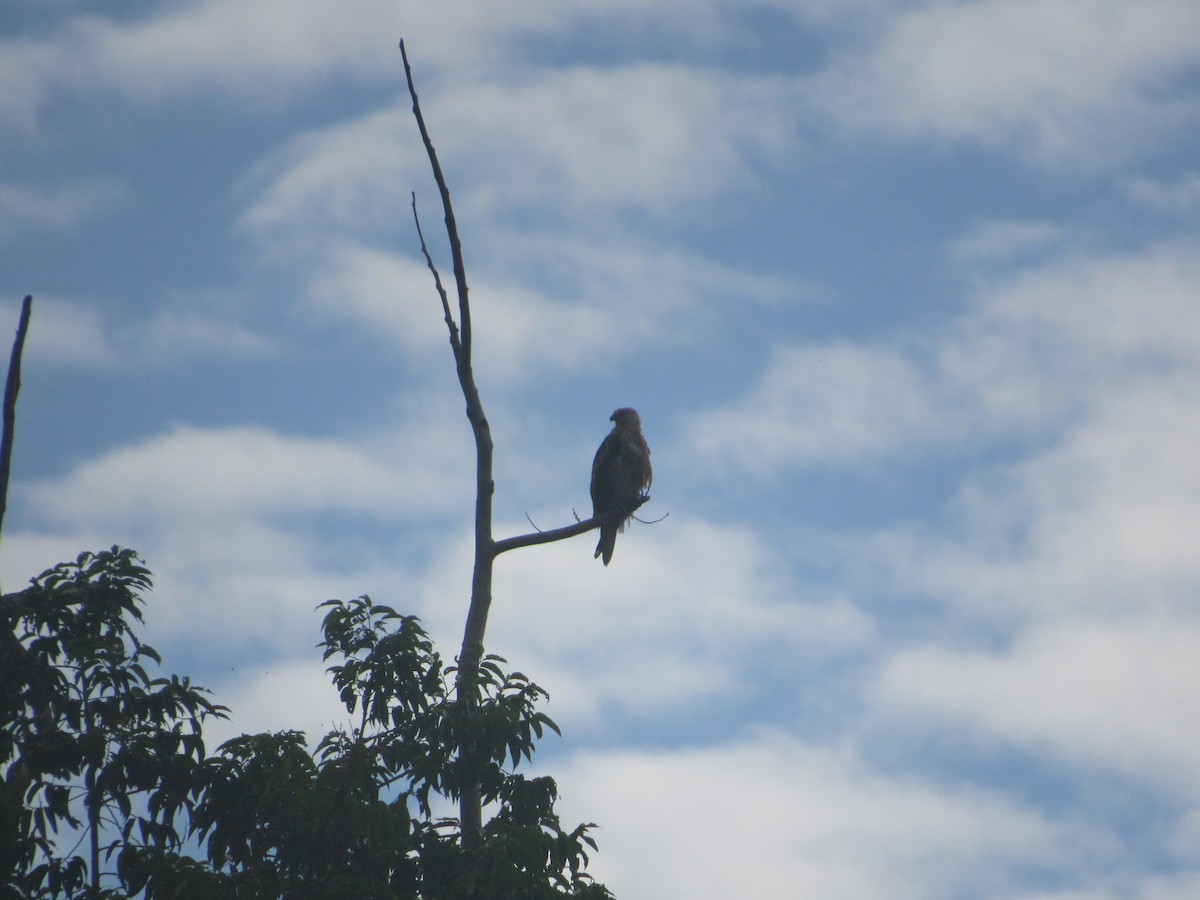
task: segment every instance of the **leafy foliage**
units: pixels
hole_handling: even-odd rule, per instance
[[[322,653],[354,725],[328,732],[312,751],[301,732],[242,735],[206,757],[199,727],[205,718],[225,713],[185,679],[149,677],[141,660],[160,661],[156,652],[138,641],[130,625],[141,620],[140,593],[150,587],[150,576],[131,551],[115,549],[48,570],[25,591],[3,598],[0,667],[0,762],[4,767],[0,862],[9,892],[20,897],[359,898],[609,898],[611,894],[586,874],[591,824],[564,831],[554,808],[558,789],[550,777],[526,778],[514,770],[531,759],[536,741],[555,724],[536,708],[546,693],[498,657],[485,657],[465,699],[417,619],[363,598],[324,603]],[[457,819],[443,815],[471,784],[496,811],[477,840],[463,844]]]
[[[0,866],[7,888],[17,896],[101,895],[101,862],[129,841],[177,849],[184,838],[176,824],[179,812],[188,813],[205,754],[201,733],[202,719],[224,712],[184,678],[151,678],[142,661],[161,662],[156,650],[136,639],[131,622],[142,622],[141,593],[151,587],[150,575],[132,551],[115,548],[99,553],[84,553],[39,575],[25,591],[3,597],[0,666],[0,761],[5,775],[0,794]],[[83,833],[70,853],[59,853],[64,830]]]

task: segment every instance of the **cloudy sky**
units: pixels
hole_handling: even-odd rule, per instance
[[[421,616],[448,657],[456,652],[469,595],[473,449],[436,295],[421,259],[408,201],[414,190],[435,254],[449,272],[438,201],[406,99],[397,39],[405,37],[429,124],[455,195],[475,309],[477,374],[496,440],[498,537],[566,524],[587,511],[590,460],[616,406],[640,409],[657,471],[646,519],[622,535],[609,569],[593,560],[591,536],[500,557],[488,647],[545,686],[564,736],[545,741],[538,763],[559,779],[565,820],[600,823],[594,873],[624,900],[751,897],[1167,900],[1200,896],[1200,4],[1190,0],[695,0],[453,0],[449,2],[273,0],[6,0],[0,15],[0,339],[14,330],[21,296],[35,296],[1,566],[6,590],[83,549],[134,546],[157,576],[145,634],[173,671],[192,675],[235,713],[210,736],[297,727],[316,735],[345,719],[316,652],[320,601],[363,594]]]

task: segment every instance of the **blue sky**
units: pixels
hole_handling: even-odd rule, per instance
[[[1200,896],[1200,113],[1200,6],[1190,0],[618,2],[273,3],[262,0],[106,3],[9,1],[0,13],[0,327],[11,334],[23,294],[35,295],[1,568],[7,590],[62,559],[116,543],[137,548],[157,577],[146,630],[170,667],[208,686],[235,713],[210,739],[266,729],[324,730],[345,720],[315,649],[322,600],[364,594],[422,617],[448,657],[456,651],[469,594],[473,450],[436,297],[421,259],[408,205],[411,190],[447,274],[437,198],[404,93],[398,39],[404,36],[462,227],[476,320],[476,371],[497,444],[497,535],[567,524],[586,509],[590,461],[616,406],[638,407],[654,454],[653,526],[632,526],[605,570],[588,537],[505,555],[498,564],[488,646],[549,689],[563,737],[545,742],[538,762],[559,779],[565,819],[600,823],[594,871],[620,897],[1162,899]]]

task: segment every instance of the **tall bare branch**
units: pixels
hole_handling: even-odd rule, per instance
[[[458,317],[456,321],[450,298],[427,244],[418,215],[415,194],[411,203],[421,249],[439,295],[460,382],[476,445],[475,551],[470,605],[465,626],[456,679],[456,700],[469,709],[478,703],[477,687],[492,596],[492,580],[495,558],[507,550],[564,539],[625,518],[650,498],[641,496],[629,509],[609,512],[556,530],[516,536],[497,542],[492,535],[493,487],[493,440],[473,374],[471,317],[465,264],[448,186],[424,119],[403,40],[400,45],[412,108],[442,200],[446,229],[453,260]],[[482,826],[482,804],[479,784],[462,786],[459,804],[463,844],[476,843]]]
[[[472,371],[472,337],[468,288],[462,249],[447,183],[424,120],[403,40],[400,45],[412,107],[441,197],[454,268],[459,318],[456,328],[444,287],[422,235],[422,248],[441,296],[458,375],[476,445],[476,482],[475,549],[471,600],[467,618],[456,680],[457,701],[471,707],[477,700],[476,688],[491,600],[492,574],[495,554],[492,536],[493,460],[493,441]],[[460,822],[464,843],[471,844],[477,840],[482,824],[482,804],[478,785],[464,787],[460,800]]]
[[[413,111],[443,203],[446,229],[450,244],[459,304],[459,325],[462,337],[463,360],[468,367],[471,361],[472,335],[467,283],[461,243],[446,181],[421,111],[404,43],[400,41],[400,47],[408,86],[413,105]]]

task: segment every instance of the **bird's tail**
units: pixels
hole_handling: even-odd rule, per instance
[[[615,548],[615,542],[618,530],[615,526],[603,526],[600,531],[600,537],[593,557],[602,557],[603,563],[606,567],[610,562]]]

